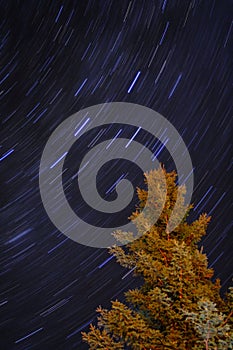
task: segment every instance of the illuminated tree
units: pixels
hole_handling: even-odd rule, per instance
[[[110,254],[114,255],[118,263],[132,271],[134,275],[143,277],[142,285],[125,293],[126,303],[113,300],[111,310],[105,310],[100,307],[96,310],[100,315],[98,319],[98,329],[91,324],[90,333],[83,333],[83,340],[89,344],[90,349],[103,349],[107,350],[122,349],[144,350],[167,349],[181,350],[200,349],[232,349],[233,334],[232,329],[233,322],[232,313],[232,290],[226,301],[220,297],[220,283],[218,279],[212,282],[213,270],[209,268],[206,255],[199,249],[198,244],[206,231],[210,218],[205,214],[201,215],[197,220],[191,223],[187,223],[187,217],[192,207],[187,208],[187,214],[180,224],[170,233],[166,229],[168,221],[176,201],[177,201],[181,210],[184,206],[185,188],[179,188],[183,196],[178,196],[178,188],[176,184],[176,172],[166,173],[164,169],[150,171],[147,175],[147,179],[152,185],[153,192],[149,209],[145,215],[139,215],[144,207],[148,196],[146,190],[138,189],[138,194],[140,205],[132,215],[131,219],[138,217],[137,228],[138,238],[131,243],[124,246],[115,246],[110,249]],[[166,201],[159,219],[152,227],[148,228],[148,218],[156,214],[164,193],[164,174],[166,179]],[[113,234],[122,244],[134,234],[119,231]]]

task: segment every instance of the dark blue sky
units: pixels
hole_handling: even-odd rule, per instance
[[[136,283],[131,276],[111,259],[106,251],[82,246],[70,240],[56,229],[50,221],[41,202],[38,181],[40,157],[47,140],[54,129],[69,116],[83,108],[103,102],[122,101],[140,104],[156,110],[168,119],[182,136],[189,150],[194,167],[195,185],[193,196],[194,208],[192,219],[205,211],[213,217],[203,244],[211,265],[216,271],[215,277],[221,277],[224,291],[231,282],[232,274],[232,162],[231,82],[232,36],[233,27],[231,21],[232,1],[195,0],[189,1],[85,1],[0,1],[1,23],[0,28],[1,46],[0,89],[1,127],[0,133],[1,201],[1,278],[0,311],[3,349],[87,349],[86,345],[80,343],[80,332],[96,316],[95,310],[98,305],[109,306],[110,299],[122,296],[122,292]],[[167,161],[168,157],[160,155],[167,169],[172,169],[173,165]]]

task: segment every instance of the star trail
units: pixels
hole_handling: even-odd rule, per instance
[[[41,200],[39,186],[39,166],[42,153],[48,138],[58,125],[71,115],[86,107],[106,102],[121,101],[143,105],[159,112],[172,123],[185,141],[191,156],[195,181],[192,201],[195,205],[190,218],[194,219],[206,211],[212,218],[207,234],[201,243],[215,272],[214,278],[221,278],[223,294],[232,282],[233,250],[232,229],[232,79],[232,20],[233,6],[230,0],[200,0],[116,1],[112,0],[66,1],[4,1],[0,2],[1,21],[0,26],[0,102],[1,114],[0,147],[1,207],[0,211],[1,225],[0,243],[1,247],[0,334],[1,349],[87,349],[87,345],[82,342],[80,332],[88,329],[89,322],[96,322],[96,308],[100,305],[108,308],[112,299],[123,298],[123,292],[139,283],[132,275],[132,270],[128,271],[119,266],[106,250],[83,246],[69,239],[54,226],[47,215]],[[173,163],[165,151],[167,139],[164,132],[164,145],[150,139],[143,132],[142,128],[108,127],[104,126],[80,141],[80,150],[87,150],[111,133],[111,139],[107,147],[113,147],[115,138],[127,133],[129,146],[134,138],[140,137],[143,145],[153,144],[154,157],[163,162],[167,170],[173,170]],[[130,174],[122,166],[112,179],[108,167],[100,173],[101,191],[112,199],[115,194],[114,189],[119,181]],[[86,116],[80,124],[74,126],[74,137],[90,122]],[[64,152],[51,167],[55,167],[68,154]],[[76,205],[86,214],[79,199],[75,197]],[[69,168],[63,168],[63,177],[70,176]],[[67,194],[71,196],[69,182],[66,183]],[[76,162],[73,156],[68,165]],[[71,173],[74,179],[79,175]]]

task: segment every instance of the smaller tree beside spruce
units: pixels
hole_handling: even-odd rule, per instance
[[[88,343],[91,350],[98,349],[113,350],[123,349],[142,350],[171,349],[175,350],[208,349],[233,349],[233,289],[231,289],[226,299],[222,299],[220,295],[220,280],[212,281],[213,270],[208,267],[207,257],[197,245],[205,234],[210,218],[205,214],[200,215],[199,219],[188,224],[187,218],[192,206],[187,207],[187,213],[180,224],[171,232],[167,232],[167,224],[176,201],[178,201],[180,210],[184,208],[185,187],[179,189],[183,196],[178,196],[178,190],[175,172],[167,173],[163,168],[146,173],[146,178],[152,186],[153,194],[149,204],[149,211],[144,215],[139,215],[144,207],[147,199],[147,191],[138,188],[139,206],[132,215],[130,219],[138,218],[137,226],[138,238],[123,247],[115,246],[109,249],[110,254],[114,255],[118,263],[132,271],[134,275],[143,277],[143,284],[138,288],[125,292],[126,302],[112,301],[112,306],[110,310],[98,308],[98,329],[91,324],[89,333],[82,332],[83,340]],[[159,219],[151,228],[148,224],[148,218],[156,217],[160,201],[164,193],[164,175],[166,179],[166,201]],[[132,238],[133,233],[117,231],[113,234],[122,244]]]

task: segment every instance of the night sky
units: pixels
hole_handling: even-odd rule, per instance
[[[1,245],[0,337],[1,349],[88,349],[81,341],[80,330],[86,330],[91,321],[95,322],[97,306],[109,307],[111,299],[122,298],[123,292],[139,283],[110,257],[107,250],[87,247],[74,242],[61,233],[51,222],[42,204],[39,187],[39,169],[40,159],[47,140],[56,127],[69,116],[83,108],[104,102],[119,101],[135,103],[146,106],[160,113],[170,121],[182,136],[189,150],[194,167],[195,187],[192,200],[195,206],[190,218],[194,219],[204,211],[213,217],[207,235],[202,242],[210,264],[215,270],[215,276],[221,279],[223,293],[232,282],[232,189],[231,160],[232,150],[231,97],[232,21],[233,6],[230,0],[130,1],[126,0],[118,1],[37,1],[31,0],[19,1],[7,0],[0,2],[1,23],[0,27],[1,47],[0,75],[1,137],[0,145],[1,211],[0,239]],[[105,189],[111,185],[111,175],[103,168],[99,178],[106,181]],[[169,171],[173,166],[165,152],[159,159]],[[80,147],[85,154],[85,145],[96,137],[94,133],[88,135]],[[142,135],[142,144],[148,141],[146,135]],[[66,163],[72,168],[75,156],[73,151],[73,161]],[[124,131],[131,135],[132,129]]]

